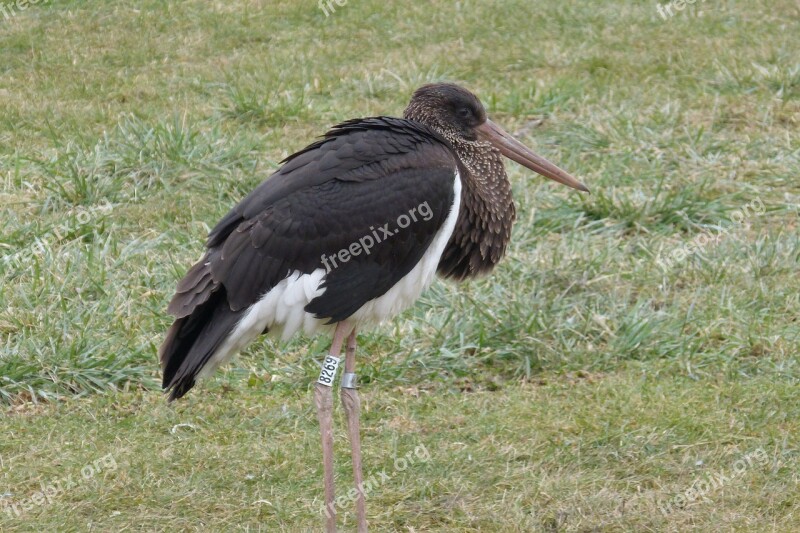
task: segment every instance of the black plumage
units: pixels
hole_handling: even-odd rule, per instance
[[[196,376],[247,309],[291,272],[309,273],[324,266],[321,257],[332,256],[399,217],[426,202],[431,212],[430,220],[419,219],[406,228],[390,228],[397,233],[374,245],[369,254],[361,253],[328,273],[323,282],[326,292],[309,303],[305,310],[332,323],[348,318],[365,303],[384,294],[416,265],[446,218],[453,203],[453,184],[458,163],[447,141],[428,127],[405,119],[379,117],[345,122],[333,128],[324,138],[285,159],[281,168],[230,211],[212,230],[207,241],[208,253],[183,277],[167,310],[176,317],[161,350],[164,386],[174,400],[192,388]]]

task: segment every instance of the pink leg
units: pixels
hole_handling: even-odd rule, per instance
[[[365,501],[365,495],[363,491],[363,480],[360,435],[360,399],[356,388],[354,371],[355,367],[356,333],[354,328],[348,339],[346,349],[345,372],[342,378],[341,397],[346,416],[352,456],[355,488],[358,494],[356,500],[357,522],[357,533],[367,533],[367,527]]]
[[[336,518],[333,463],[333,400],[332,387],[315,383],[315,401],[321,433],[321,439],[323,455],[326,528],[326,533],[336,533]],[[349,329],[345,322],[337,323],[329,355],[338,357],[345,337]]]

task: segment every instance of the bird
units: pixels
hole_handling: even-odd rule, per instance
[[[458,282],[487,274],[500,262],[509,243],[516,211],[503,157],[508,158],[543,176],[582,192],[589,189],[567,172],[527,148],[490,119],[478,96],[458,84],[442,82],[423,85],[413,93],[402,117],[379,116],[348,120],[336,125],[312,143],[282,160],[278,169],[228,212],[209,233],[204,253],[179,282],[166,311],[175,318],[159,350],[164,390],[170,401],[178,399],[263,333],[285,340],[299,333],[332,335],[331,346],[313,388],[323,455],[324,513],[326,532],[337,530],[333,467],[333,387],[344,347],[344,370],[340,382],[340,395],[348,428],[356,493],[356,521],[358,532],[368,531],[361,459],[360,409],[355,362],[357,334],[397,315],[416,301],[437,276]]]

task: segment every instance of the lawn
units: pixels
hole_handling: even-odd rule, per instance
[[[415,87],[430,81],[459,81],[480,96],[495,121],[589,185],[592,195],[581,195],[508,163],[519,215],[506,259],[488,278],[459,285],[440,281],[404,315],[360,337],[365,475],[375,480],[366,501],[374,531],[800,531],[800,281],[800,7],[793,0],[593,1],[399,2],[353,0],[320,8],[315,1],[48,1],[0,6],[0,498],[0,531],[309,531],[321,528],[322,465],[311,385],[329,339],[297,338],[286,344],[264,339],[181,401],[168,406],[160,392],[156,351],[171,320],[165,309],[177,281],[200,255],[205,235],[227,210],[278,167],[280,161],[344,118],[401,113]],[[337,489],[345,495],[352,480],[343,414],[338,404],[335,417]],[[352,507],[345,504],[338,519],[343,530],[354,530]]]

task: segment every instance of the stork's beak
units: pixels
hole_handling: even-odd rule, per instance
[[[589,192],[589,189],[574,177],[544,158],[534,153],[493,122],[487,119],[484,123],[476,128],[479,139],[488,141],[498,149],[506,157],[522,165],[543,176],[583,192]]]

